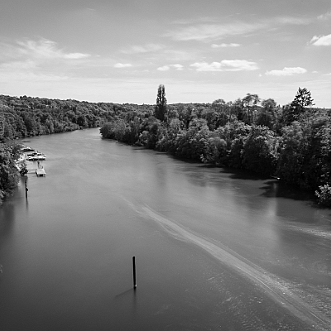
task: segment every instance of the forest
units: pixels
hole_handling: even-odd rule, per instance
[[[211,103],[167,104],[165,89],[164,85],[160,85],[157,90],[156,105],[147,105],[104,103],[92,103],[83,101],[48,99],[43,98],[0,96],[0,200],[10,194],[17,183],[18,177],[15,161],[19,155],[19,149],[13,141],[32,136],[64,132],[87,128],[100,127],[101,136],[106,139],[115,139],[121,142],[169,153],[177,157],[206,163],[216,166],[249,171],[268,177],[272,176],[290,185],[315,193],[318,203],[325,206],[331,206],[331,127],[330,123],[331,109],[315,108],[311,92],[304,88],[299,88],[290,104],[280,106],[272,99],[261,100],[258,95],[249,93],[245,96],[234,101],[226,102],[222,99],[218,99]]]

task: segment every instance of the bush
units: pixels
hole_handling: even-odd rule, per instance
[[[326,185],[320,185],[318,189],[318,190],[315,191],[315,195],[317,196],[318,202],[320,205],[328,207],[331,207],[331,186],[328,184],[324,184]]]

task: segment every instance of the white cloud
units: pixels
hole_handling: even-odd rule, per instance
[[[291,76],[297,74],[303,74],[307,72],[307,70],[303,68],[299,67],[285,67],[284,69],[280,70],[274,70],[268,71],[267,70],[266,75],[277,76]]]
[[[282,17],[276,17],[272,19],[263,19],[250,23],[239,21],[235,21],[230,23],[220,24],[213,23],[195,24],[192,23],[187,26],[181,27],[178,28],[165,34],[166,37],[169,37],[177,41],[210,41],[219,39],[230,36],[241,35],[246,35],[255,32],[265,31],[268,29],[276,29],[286,25],[305,25],[311,23],[311,19],[305,18],[284,16]]]
[[[33,40],[27,40],[12,43],[1,43],[0,46],[2,47],[3,51],[0,57],[0,74],[1,78],[7,80],[8,83],[34,81],[40,80],[41,81],[59,81],[66,80],[70,71],[75,65],[80,64],[82,59],[88,58],[91,54],[65,52],[64,50],[59,48],[57,43],[53,41],[45,39]]]
[[[214,48],[220,48],[235,47],[239,47],[240,45],[241,44],[233,43],[224,43],[220,44],[212,44],[211,47]]]
[[[64,58],[69,59],[83,59],[91,56],[89,54],[79,53],[69,53],[64,55]]]
[[[53,41],[45,39],[41,39],[37,41],[33,40],[19,41],[16,43],[20,46],[18,52],[22,55],[26,56],[30,58],[41,59],[47,60],[48,59],[65,59],[74,60],[86,58],[90,56],[90,54],[76,53],[65,53],[63,50],[59,49],[57,43]]]
[[[180,64],[169,64],[171,65],[167,65],[157,68],[158,71],[169,71],[171,68],[175,68],[174,69],[179,71],[182,70],[183,70],[183,66]]]
[[[180,64],[175,64],[173,65],[172,65],[175,69],[180,71],[183,70],[183,66]]]
[[[128,63],[117,63],[113,66],[116,68],[125,68],[132,67],[132,64]]]
[[[322,14],[316,18],[320,19],[318,20],[325,21],[331,19],[331,13],[329,10],[329,12]]]
[[[226,36],[235,35],[240,35],[246,33],[255,31],[264,27],[264,24],[257,23],[255,24],[250,24],[239,22],[234,22],[234,23],[219,25],[221,24],[201,24],[180,29],[167,33],[166,36],[170,37],[175,40],[180,41],[189,41],[193,40],[200,41],[205,41],[218,39]]]
[[[258,68],[257,64],[255,62],[244,60],[224,60],[221,62],[224,67],[225,67],[225,70],[232,71],[242,71],[242,70],[246,71],[257,70]]]
[[[287,16],[283,16],[285,17],[277,17],[273,20],[271,20],[271,23],[279,24],[284,25],[306,25],[311,23],[313,19],[309,18],[301,17],[297,17],[291,16],[293,17]]]
[[[197,62],[193,64],[191,64],[191,67],[195,67],[197,71],[248,71],[257,70],[258,68],[257,64],[254,62],[249,61],[245,60],[223,60],[220,62],[213,62],[209,64],[210,63],[204,62]]]
[[[315,36],[311,39],[310,43],[315,46],[331,46],[331,34],[324,36]]]
[[[129,54],[145,53],[154,52],[158,51],[164,48],[164,46],[159,44],[147,44],[145,45],[138,45],[132,46],[129,48],[122,50],[122,53]]]
[[[156,69],[159,71],[169,71],[170,69],[170,67],[166,65],[165,66],[159,67]]]

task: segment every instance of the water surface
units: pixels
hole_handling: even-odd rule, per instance
[[[318,209],[309,201],[271,179],[257,179],[194,163],[186,163],[164,154],[124,145],[108,140],[102,140],[97,129],[83,131],[32,138],[25,143],[47,155],[44,165],[47,173],[46,178],[38,178],[32,173],[28,175],[28,199],[25,198],[25,183],[21,183],[15,195],[0,207],[0,262],[3,271],[0,275],[0,328],[5,331],[28,330],[236,330],[331,330],[331,210]],[[135,292],[132,288],[132,256],[136,256],[138,288]],[[29,169],[36,167],[36,163],[29,163]]]

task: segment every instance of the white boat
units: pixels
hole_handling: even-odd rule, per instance
[[[24,147],[20,150],[24,153],[28,152],[32,152],[35,150],[31,148],[32,147],[26,146]]]
[[[27,160],[30,161],[39,161],[46,160],[46,156],[42,153],[38,152],[33,152],[35,153],[31,153],[27,154]]]
[[[36,170],[35,172],[37,177],[45,177],[46,175],[45,169],[42,167],[37,169]]]

